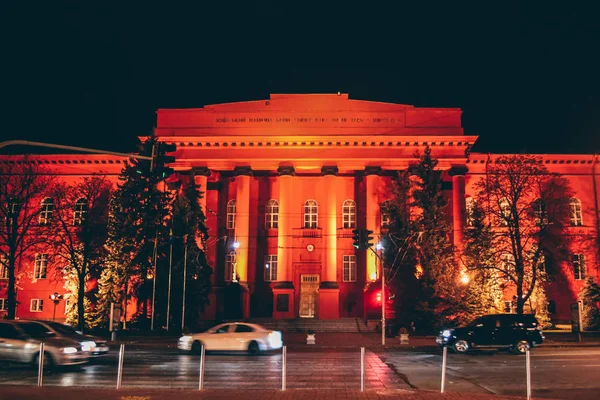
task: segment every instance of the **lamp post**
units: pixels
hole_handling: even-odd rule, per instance
[[[52,300],[54,304],[53,315],[53,322],[55,321],[56,309],[56,307],[60,302],[63,298],[63,295],[59,294],[56,292],[50,295],[49,296],[50,300]]]
[[[237,250],[240,246],[240,244],[236,239],[233,244],[233,249],[235,249],[231,252],[232,260],[232,282],[238,282],[237,279],[237,273],[236,269],[237,259]]]
[[[383,249],[383,246],[381,242],[378,242],[375,247],[379,253],[376,252],[377,257],[378,256],[381,268],[381,279],[382,287],[381,291],[382,305],[382,315],[381,319],[382,335],[382,345],[385,345],[385,329],[386,329],[385,310],[386,299],[385,292],[385,278],[383,260],[381,254],[380,254]]]

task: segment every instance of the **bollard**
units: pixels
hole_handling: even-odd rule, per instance
[[[287,347],[283,345],[282,350],[282,391],[286,391],[286,365],[287,351]]]
[[[203,390],[204,379],[205,359],[205,348],[203,344],[201,346],[200,361],[199,382],[199,390]]]
[[[530,353],[529,349],[527,349],[526,354],[526,368],[527,388],[527,400],[531,400],[531,376]]]
[[[124,356],[124,344],[121,344],[120,347],[119,356],[118,373],[116,389],[118,389],[121,387],[122,379],[122,375]]]
[[[45,346],[43,342],[40,343],[38,362],[39,362],[38,369],[38,387],[42,387],[43,385],[43,375],[44,355],[44,346]]]
[[[361,392],[364,392],[365,388],[365,373],[364,366],[365,352],[365,348],[363,347],[361,347]]]
[[[445,389],[446,371],[447,353],[447,347],[443,347],[443,353],[442,368],[441,387],[441,393],[444,393]]]

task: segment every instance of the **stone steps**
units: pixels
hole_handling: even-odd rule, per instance
[[[372,332],[364,323],[361,319],[355,318],[343,318],[335,320],[328,320],[306,319],[301,318],[288,320],[278,320],[263,318],[255,318],[250,321],[256,323],[270,329],[285,332],[307,332],[311,330],[315,332],[342,332],[349,333]]]

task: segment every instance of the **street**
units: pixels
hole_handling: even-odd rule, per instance
[[[600,383],[598,378],[600,347],[542,348],[531,351],[533,397],[564,399],[597,399]],[[448,352],[446,392],[468,392],[520,396],[525,396],[525,357],[505,353],[483,352],[461,355]],[[126,349],[122,383],[124,388],[198,389],[199,357],[183,354],[173,348],[132,346]],[[441,350],[434,348],[424,351],[388,350],[375,354],[367,350],[365,358],[365,380],[367,389],[410,389],[439,390],[441,373]],[[299,349],[287,352],[287,389],[360,389],[360,352],[353,349],[316,349],[309,351]],[[252,357],[244,354],[209,353],[206,358],[205,389],[281,389],[281,352],[275,352]],[[44,386],[89,386],[115,388],[117,374],[117,352],[113,351],[109,356],[82,367],[56,368],[44,375]],[[37,369],[28,366],[0,363],[0,385],[35,385],[37,381]]]

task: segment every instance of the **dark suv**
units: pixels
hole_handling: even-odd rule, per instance
[[[470,349],[487,348],[508,349],[520,354],[524,353],[530,348],[542,343],[544,339],[541,329],[534,315],[528,314],[521,315],[513,314],[492,314],[477,318],[467,326],[442,330],[435,341],[442,346],[451,347],[456,353],[467,353]]]

